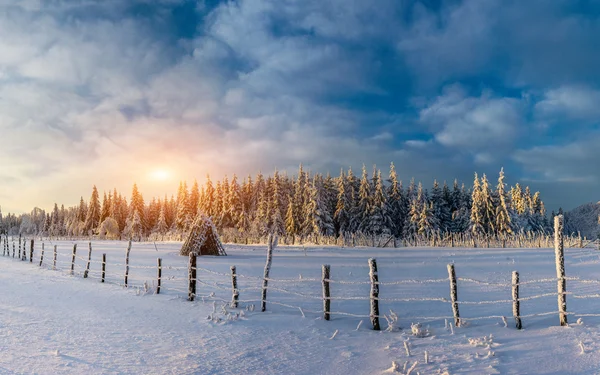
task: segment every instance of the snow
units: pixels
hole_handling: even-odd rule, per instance
[[[598,294],[597,271],[600,261],[600,253],[592,249],[566,249],[567,309],[570,326],[560,328],[557,307],[554,254],[552,249],[470,249],[424,248],[379,249],[359,248],[279,247],[274,251],[266,312],[245,307],[250,304],[259,305],[261,280],[266,254],[266,246],[226,246],[227,257],[198,257],[198,299],[187,302],[187,258],[178,255],[181,243],[133,243],[131,253],[130,288],[122,287],[126,241],[93,241],[92,264],[89,279],[81,278],[87,261],[87,243],[79,240],[75,275],[69,275],[72,241],[45,242],[44,267],[39,267],[41,242],[37,240],[33,263],[21,261],[11,257],[0,256],[0,374],[166,374],[384,374],[395,366],[397,373],[406,373],[417,362],[411,374],[595,374],[600,366],[600,317],[581,317],[576,314],[599,314],[597,298],[574,298]],[[371,331],[369,317],[369,258],[377,258],[380,287],[380,312],[401,329],[386,330],[388,320],[381,318],[382,332]],[[453,327],[446,266],[454,262],[458,281],[458,302],[464,327]],[[332,321],[322,320],[321,268],[323,264],[331,264]],[[511,271],[519,270],[523,330],[515,330],[511,302]],[[237,266],[240,301],[241,309],[226,308],[230,315],[223,314],[222,306],[231,299],[230,265]],[[164,259],[161,295],[152,293],[157,257]],[[107,284],[99,283],[101,253],[107,253]],[[52,271],[52,245],[59,247],[59,270]],[[335,315],[335,311],[359,316]],[[551,312],[543,316],[528,315]]]

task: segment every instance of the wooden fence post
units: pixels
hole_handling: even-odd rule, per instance
[[[450,294],[454,319],[454,323],[456,327],[460,327],[460,318],[458,305],[457,300],[457,284],[455,272],[454,264],[448,264],[447,267],[449,276],[450,284]]]
[[[564,261],[564,240],[563,236],[564,230],[564,219],[562,214],[555,217],[554,227],[555,231],[555,257],[557,281],[558,297],[558,304],[560,324],[562,326],[567,326],[566,303],[566,285]]]
[[[129,267],[129,260],[131,248],[131,238],[128,243],[128,246],[126,252],[125,266],[126,264],[124,279],[124,284],[126,288],[128,287],[128,283]]]
[[[44,251],[44,243],[42,243],[42,246],[41,253],[39,266],[41,267],[43,265]]]
[[[89,273],[91,263],[92,249],[92,245],[90,240],[89,245],[89,247],[88,258],[85,271],[84,272],[83,278],[87,278]]]
[[[188,272],[188,301],[194,301],[196,293],[196,278],[197,274],[196,273],[196,254],[191,251],[189,255]]]
[[[513,271],[512,276],[512,287],[513,309],[513,315],[515,319],[516,327],[518,330],[522,329],[522,324],[520,316],[520,312],[519,289],[519,274],[517,271]]]
[[[264,275],[262,288],[261,299],[261,310],[262,312],[266,311],[266,303],[267,293],[268,281],[272,260],[272,256],[274,244],[275,240],[273,234],[270,234],[268,238],[267,258],[264,270]]]
[[[105,282],[106,264],[106,253],[103,253],[102,257],[101,274],[101,283],[103,283]]]
[[[54,245],[53,252],[53,270],[56,270],[57,258],[57,245]]]
[[[237,284],[237,280],[236,267],[237,266],[233,265],[230,268],[231,272],[232,288],[232,298],[231,307],[234,308],[238,308],[239,302],[238,304],[239,296],[239,290]]]
[[[161,258],[157,258],[157,283],[156,294],[160,294],[161,285],[162,269],[162,260]]]
[[[379,325],[379,277],[377,273],[377,261],[373,258],[369,258],[369,277],[371,281],[371,314],[370,312],[371,323],[373,326],[373,330],[378,331],[382,328]]]
[[[18,256],[19,254],[19,259],[22,260],[22,243],[21,245],[22,241],[21,234],[19,234],[18,247],[19,251]]]
[[[30,263],[34,262],[33,261],[34,245],[34,239],[31,239],[30,244]]]
[[[13,241],[12,245],[13,243],[13,250],[12,257],[15,258],[15,242]]]
[[[73,247],[72,256],[71,270],[70,273],[72,276],[74,273],[75,262],[76,256],[76,252],[77,244],[75,243]]]
[[[368,260],[369,268],[370,272],[369,273],[371,285],[370,296],[370,319],[374,330],[380,330],[379,317],[379,287],[377,266],[376,259],[371,258]]]
[[[330,307],[331,303],[330,294],[330,265],[322,265],[322,278],[323,298],[323,302],[324,320],[330,320]]]

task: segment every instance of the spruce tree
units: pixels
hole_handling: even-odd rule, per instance
[[[84,233],[89,234],[94,233],[97,229],[100,223],[101,209],[99,199],[99,195],[96,186],[94,185],[87,212],[84,227]]]
[[[166,218],[167,204],[166,197],[165,200],[161,202],[160,207],[159,215],[155,226],[153,231],[158,234],[163,235],[167,233],[169,227],[168,226]]]
[[[336,209],[334,215],[334,223],[336,228],[336,232],[338,235],[342,235],[350,231],[350,194],[347,180],[342,169],[339,177],[337,180],[337,188],[338,192],[336,205]]]
[[[202,203],[202,209],[203,213],[209,217],[214,221],[215,209],[214,211],[215,190],[209,175],[206,175],[206,181],[204,191],[205,191]]]
[[[375,235],[388,234],[392,233],[392,221],[391,210],[385,192],[381,175],[381,171],[377,171],[375,175],[374,184],[375,184],[371,204],[371,208],[368,228],[368,232]]]
[[[276,170],[273,177],[272,186],[271,212],[271,233],[278,235],[283,235],[285,232],[285,223],[283,219],[282,210],[281,182],[280,180],[278,171]]]
[[[199,210],[200,196],[200,191],[199,186],[197,180],[194,181],[192,188],[189,195],[188,204],[188,213],[191,223],[195,218]]]
[[[365,166],[363,165],[362,171],[362,175],[360,183],[359,191],[358,204],[354,212],[353,219],[357,222],[352,226],[363,232],[368,232],[369,217],[371,209],[371,186],[368,179],[368,174]]]
[[[472,203],[470,221],[470,229],[472,233],[477,235],[485,233],[485,202],[483,197],[479,180],[476,172],[475,174],[472,193]]]
[[[496,221],[495,226],[497,234],[503,236],[512,233],[512,218],[514,215],[512,214],[508,194],[506,193],[504,179],[504,172],[502,167],[499,175],[498,182],[496,190],[496,195],[498,198],[498,204],[496,208],[496,212],[495,219]]]
[[[108,197],[106,193],[107,192],[104,192],[102,205],[101,207],[101,211],[99,223],[101,223],[107,218],[110,216],[111,204],[111,195],[110,191]]]
[[[287,207],[285,219],[285,224],[286,234],[290,236],[293,236],[298,233],[296,232],[297,228],[294,210],[294,204],[293,197],[290,193],[288,196],[288,202],[289,202]]]
[[[139,238],[143,235],[146,227],[146,223],[144,215],[145,209],[144,211],[145,206],[144,201],[142,194],[138,190],[137,185],[134,183],[132,191],[128,220],[130,225],[129,227],[131,236]]]
[[[492,234],[496,232],[495,227],[496,219],[495,217],[496,209],[487,177],[484,173],[483,175],[480,190],[483,207],[484,216],[483,219],[484,232],[488,234]]]
[[[398,179],[394,163],[390,164],[389,184],[387,196],[389,205],[391,224],[391,232],[395,237],[399,237],[402,235],[407,212],[405,212],[404,203],[404,198],[402,192],[402,187]]]

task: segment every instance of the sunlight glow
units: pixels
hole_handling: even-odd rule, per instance
[[[150,173],[150,177],[154,180],[161,181],[165,181],[169,179],[171,175],[170,172],[164,169],[156,169]]]

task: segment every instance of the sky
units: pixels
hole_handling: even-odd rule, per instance
[[[115,187],[128,195],[135,181],[145,197],[175,193],[180,180],[203,182],[208,173],[214,178],[277,170],[294,173],[300,163],[313,172],[338,174],[341,167],[379,166],[386,174],[392,161],[405,182],[413,177],[429,186],[434,179],[472,183],[474,172],[485,173],[495,182],[499,169],[504,167],[509,185],[519,182],[540,191],[548,209],[568,208],[600,199],[600,1],[555,0],[424,0],[420,1],[300,0],[189,1],[185,0],[0,0],[0,204],[2,211],[25,212],[36,206],[48,209],[56,202],[72,205],[89,198],[93,184],[105,192]]]

